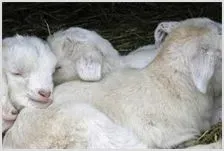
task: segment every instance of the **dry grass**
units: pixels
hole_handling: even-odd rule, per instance
[[[140,46],[154,42],[153,35],[154,30],[159,22],[171,20],[181,20],[193,17],[208,17],[217,21],[221,21],[221,3],[15,3],[3,3],[3,37],[7,36],[11,36],[16,33],[25,34],[33,34],[46,39],[48,35],[47,23],[49,25],[51,33],[61,29],[65,29],[72,26],[78,26],[94,30],[101,34],[105,38],[109,40],[119,51],[131,50]]]
[[[181,20],[194,17],[208,17],[214,20],[221,22],[221,3],[3,3],[3,37],[11,36],[17,33],[22,34],[36,35],[45,39],[49,34],[49,30],[52,33],[58,30],[67,28],[73,26],[78,26],[97,31],[99,33],[105,38],[109,40],[120,52],[122,54],[128,54],[127,50],[131,50],[143,45],[151,43],[154,43],[153,34],[154,30],[159,22],[171,20]],[[202,143],[210,143],[215,141],[221,137],[221,123],[218,124],[202,134],[197,140],[193,140],[195,144]]]

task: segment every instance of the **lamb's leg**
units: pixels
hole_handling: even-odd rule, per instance
[[[9,100],[8,92],[8,88],[6,75],[3,72],[3,81],[2,79],[3,85],[2,89],[3,91],[3,95],[1,99],[2,109],[2,133],[3,133],[10,128],[13,124],[17,117],[18,112],[12,104],[10,98]]]
[[[9,100],[6,100],[4,104],[2,104],[2,120],[3,118],[2,123],[2,133],[3,133],[9,129],[13,124],[17,117],[18,113],[18,112],[14,107]],[[1,99],[5,99],[7,98],[3,98]]]
[[[47,149],[53,148],[58,149],[66,149],[70,148],[74,149],[97,148],[146,148],[146,146],[142,143],[134,136],[132,132],[120,126],[113,123],[109,118],[99,111],[92,106],[87,104],[79,103],[75,103],[74,105],[70,104],[65,104],[59,108],[50,107],[50,108],[45,110],[35,109],[23,109],[20,113],[15,123],[12,128],[7,131],[6,135],[3,141],[3,147],[6,149],[12,148]]]

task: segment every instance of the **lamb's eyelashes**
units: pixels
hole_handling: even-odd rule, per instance
[[[17,70],[9,71],[9,72],[13,77],[22,78],[24,79],[28,77],[30,74],[29,72],[23,70],[15,69]]]
[[[22,76],[23,74],[24,73],[16,72],[12,72],[11,74],[15,75],[16,76]]]
[[[17,77],[23,77],[26,73],[24,71],[18,70],[13,70],[15,71],[10,71],[11,74]]]

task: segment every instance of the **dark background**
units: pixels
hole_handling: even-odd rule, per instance
[[[165,3],[155,3],[151,2],[143,3],[124,3],[126,2],[114,3],[110,2],[104,3],[61,3],[57,2],[53,3],[27,3],[3,2],[3,38],[17,34],[35,35],[45,39],[49,34],[47,28],[47,24],[49,25],[51,33],[61,29],[65,29],[72,26],[77,26],[82,27],[96,31],[113,44],[115,48],[121,51],[134,49],[145,44],[154,43],[153,33],[158,23],[165,21],[177,21],[195,17],[207,17],[216,21],[221,22],[222,17],[221,16],[222,9],[221,8],[221,2],[208,3],[177,3],[173,2]]]

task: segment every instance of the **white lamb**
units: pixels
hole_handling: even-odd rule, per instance
[[[46,105],[44,98],[41,97],[42,100],[34,100],[38,102],[30,102],[29,98],[25,98],[25,96],[20,95],[28,92],[18,93],[30,83],[25,83],[26,81],[22,79],[23,75],[28,80],[34,76],[37,84],[42,82],[42,86],[48,86],[52,92],[52,77],[50,77],[54,71],[54,69],[56,62],[53,54],[49,50],[46,44],[45,48],[39,39],[33,39],[38,41],[34,43],[30,43],[29,38],[31,39],[35,37],[27,37],[17,36],[12,38],[8,38],[3,41],[4,69],[3,75],[5,75],[3,80],[4,88],[4,97],[2,98],[3,114],[3,127],[2,132],[4,132],[10,128],[13,124],[15,120],[17,118],[17,114],[13,114],[14,112],[18,113],[18,111],[25,107],[26,110],[32,110],[29,116],[25,121],[20,119],[20,118],[16,120],[19,124],[21,122],[22,125],[34,123],[28,119],[35,116],[33,114],[39,113],[34,108],[45,108],[52,103],[52,94],[48,98],[51,100],[46,100]],[[92,125],[88,131],[91,131],[89,139],[92,139],[93,144],[89,143],[90,147],[110,147],[115,148],[124,147],[128,148],[133,147],[142,148],[146,148],[146,146],[139,142],[135,136],[132,133],[125,129],[112,123],[112,121],[102,113],[90,106],[89,105],[77,104],[75,108],[77,111],[73,113],[76,113],[81,109],[84,117],[83,118],[78,114],[77,118],[81,118],[85,122],[92,123]],[[67,111],[61,110],[66,113],[65,117],[72,118],[67,114],[73,112],[74,108],[69,106],[66,110]],[[106,142],[105,137],[110,136],[107,132],[115,136],[112,138],[108,138],[108,142]],[[48,117],[41,113],[43,112],[48,112],[45,110],[40,110],[40,115],[43,115],[45,118]],[[97,116],[90,121],[88,116]],[[7,73],[10,76],[15,76],[10,79],[6,77]],[[96,128],[103,131],[96,134]],[[38,90],[38,85],[33,85],[35,89],[33,90]],[[8,84],[14,84],[18,87],[13,87]],[[45,121],[49,124],[51,123],[48,120]],[[40,104],[38,103],[43,100],[43,103]],[[115,135],[114,130],[118,131]],[[11,98],[14,98],[15,101],[12,101]],[[32,80],[28,82],[36,82]],[[9,94],[8,90],[12,90]],[[58,116],[56,112],[54,116]],[[22,56],[24,58],[17,58]],[[32,63],[36,60],[35,64]],[[77,119],[75,115],[74,118],[76,118],[74,121]],[[83,133],[79,136],[82,137]],[[26,53],[30,53],[26,56]],[[28,58],[29,56],[34,58]],[[100,117],[101,121],[98,121]],[[104,127],[98,127],[100,126],[106,126]],[[94,141],[98,138],[98,141]],[[79,145],[83,146],[83,143]],[[29,132],[28,129],[25,131]],[[39,74],[44,74],[42,76]],[[14,108],[15,105],[17,109]],[[45,122],[40,122],[43,124]],[[34,118],[32,119],[39,120]],[[10,70],[6,70],[9,68]],[[78,126],[80,126],[81,122]],[[7,52],[12,51],[14,52]],[[12,67],[10,66],[15,65]]]
[[[211,118],[214,93],[213,77],[218,70],[214,70],[221,65],[221,35],[218,29],[210,19],[203,18],[185,20],[171,32],[165,40],[159,53],[151,65],[142,70],[125,69],[109,74],[99,82],[92,83],[77,81],[65,83],[57,87],[54,92],[55,103],[46,110],[38,111],[35,115],[34,110],[28,109],[24,109],[19,116],[20,120],[16,121],[15,125],[7,132],[3,144],[5,148],[85,148],[89,146],[86,142],[90,143],[89,137],[93,132],[81,134],[84,126],[84,132],[92,127],[91,122],[80,122],[79,119],[84,119],[87,107],[84,105],[83,109],[76,108],[76,104],[90,103],[109,117],[116,123],[134,132],[142,142],[146,144],[150,148],[171,148],[199,135],[200,131],[208,129],[211,124]],[[86,121],[95,121],[101,121],[100,117],[90,113],[86,115],[94,115]],[[112,134],[106,133],[107,138],[113,138]],[[29,124],[29,120],[33,122],[34,127]],[[67,111],[69,107],[73,111]],[[70,120],[68,115],[72,115]],[[96,131],[99,136],[100,132]],[[79,122],[82,126],[78,126]],[[85,143],[81,143],[83,139]]]
[[[67,100],[63,100],[66,101],[59,105],[55,105],[54,103],[46,109],[38,109],[24,108],[20,113],[17,118],[16,122],[14,123],[13,127],[8,130],[3,141],[3,148],[5,149],[9,148],[20,149],[68,149],[75,148],[79,149],[92,148],[146,148],[146,146],[138,140],[136,136],[134,136],[133,132],[120,126],[115,124],[106,116],[98,110],[93,107],[92,105],[81,102],[75,102]]]
[[[2,43],[3,67],[3,94],[2,102],[3,118],[3,127],[2,132],[9,128],[13,123],[16,118],[17,114],[22,108],[26,107],[45,108],[49,106],[52,102],[52,96],[53,84],[52,75],[55,70],[56,63],[57,61],[55,55],[51,51],[47,43],[40,39],[36,37],[32,36],[23,36],[17,35],[13,37],[5,38]]]
[[[221,37],[220,30],[215,23],[207,19],[193,19],[180,23],[169,36],[163,45],[162,51],[159,55],[147,69],[135,74],[129,70],[119,73],[113,73],[99,84],[94,85],[82,84],[78,82],[68,83],[58,88],[64,90],[70,97],[82,100],[88,100],[94,104],[111,118],[124,126],[128,126],[134,130],[149,146],[156,147],[160,147],[164,148],[173,146],[198,135],[200,131],[209,128],[210,124],[211,111],[211,107],[213,103],[213,97],[216,96],[216,87],[213,80],[209,83],[211,79],[214,79],[214,75],[220,75],[221,67]],[[152,124],[145,127],[145,132],[143,131],[147,121]],[[218,80],[216,76],[216,81],[221,81],[221,75]],[[169,140],[170,136],[172,136],[173,140]],[[82,90],[84,93],[78,95]],[[66,97],[65,92],[62,97]],[[176,123],[171,121],[177,120]],[[85,98],[81,96],[85,94]],[[166,136],[162,135],[164,132]],[[138,116],[146,115],[142,117]],[[165,121],[164,123],[160,121]]]
[[[71,72],[68,75],[66,71],[73,71],[69,69],[74,65],[73,68],[75,71],[75,61],[68,61],[71,59],[75,59],[80,60],[84,56],[88,59],[77,66],[77,70],[81,73],[87,73],[84,75],[80,75],[83,80],[90,80],[85,78],[85,76],[97,77],[99,73],[97,70],[97,64],[100,69],[102,65],[108,64],[108,71],[114,70],[116,68],[122,68],[126,66],[129,67],[138,69],[143,68],[149,64],[155,57],[157,53],[155,45],[148,45],[140,48],[135,51],[131,52],[128,56],[119,56],[117,52],[108,41],[104,39],[95,32],[86,30],[81,28],[71,28],[65,31],[60,31],[56,33],[48,38],[53,49],[59,56],[59,65],[64,63],[62,62],[69,62],[69,64],[63,65],[63,69],[57,70],[55,74],[56,80],[62,82],[59,78],[62,77],[64,78],[63,80],[67,81],[71,79],[66,77],[70,76],[75,79],[77,73]],[[4,98],[2,98],[3,103],[3,119],[4,119],[2,132],[6,130],[12,125],[16,118],[19,111],[17,111],[10,101],[5,100],[10,100],[8,97],[8,91],[6,82],[6,78],[4,75],[3,81],[5,84],[4,90],[5,90],[4,94]],[[101,62],[98,64],[94,62],[94,58],[88,58],[88,55],[93,55],[99,52],[103,52],[104,55],[99,54],[98,56],[96,54],[95,59],[97,57],[101,58],[105,63]],[[168,30],[163,26],[158,26],[156,31],[161,35],[161,32],[165,32]],[[69,52],[66,48],[73,44],[75,49],[70,50],[75,52]],[[61,44],[63,44],[63,49],[58,49]],[[66,53],[76,53],[72,56]],[[99,47],[99,49],[95,49],[95,46]],[[88,66],[83,66],[86,62]],[[93,81],[98,79],[92,78]],[[57,53],[58,51],[62,51],[61,53]],[[64,57],[60,57],[63,53]],[[85,38],[81,41],[80,38]],[[156,33],[155,32],[155,36],[158,37]],[[86,54],[82,52],[88,52]],[[94,73],[88,73],[92,71]],[[88,67],[93,67],[91,69]],[[60,40],[60,43],[57,41]],[[75,43],[78,42],[79,44]],[[82,68],[78,67],[84,67]]]
[[[54,74],[54,82],[57,84],[62,83],[67,81],[76,80],[80,78],[85,81],[97,81],[101,79],[106,73],[114,71],[119,69],[128,68],[143,69],[152,62],[158,53],[166,36],[175,28],[180,25],[180,22],[174,21],[170,21],[168,22],[161,22],[155,30],[154,35],[155,41],[155,45],[152,44],[141,47],[125,56],[120,56],[110,43],[105,39],[95,32],[91,31],[81,28],[76,28],[72,27],[64,31],[59,31],[48,37],[48,41],[53,51],[58,59],[58,64],[56,70]],[[212,125],[220,121],[221,117],[221,108],[222,108],[220,99],[216,99],[213,111]],[[214,76],[215,84],[217,88],[215,89],[217,98],[221,98],[221,81],[215,81],[217,79],[222,79],[217,77],[222,75],[221,70],[216,72],[218,74]],[[214,26],[216,26],[219,30],[220,35],[221,33],[221,24],[213,21]]]
[[[87,60],[78,65],[76,69],[82,73],[88,72],[84,75],[80,75],[83,80],[94,80],[92,81],[99,80],[94,78],[92,79],[85,79],[86,77],[91,76],[90,78],[94,76],[98,76],[99,72],[97,70],[97,66],[101,68],[102,65],[108,64],[108,72],[117,68],[117,69],[125,67],[137,68],[138,69],[143,68],[149,64],[155,57],[156,53],[157,54],[155,45],[148,45],[140,48],[135,51],[131,52],[128,56],[119,56],[117,52],[108,41],[104,39],[95,32],[86,30],[81,28],[71,28],[65,31],[60,31],[56,33],[52,36],[48,37],[48,41],[49,41],[52,47],[54,53],[56,50],[56,55],[59,55],[59,63],[63,65],[63,62],[69,62],[70,59],[74,59],[81,60],[82,57],[85,56]],[[3,117],[6,117],[3,123],[3,132],[9,128],[13,123],[17,116],[18,111],[14,107],[11,103],[11,101],[7,101],[3,107]],[[60,70],[60,71],[55,73],[56,81],[63,82],[57,78],[58,73],[60,78],[60,72],[62,74],[66,81],[70,80],[69,78],[65,78],[64,75],[68,75],[66,71],[71,71],[69,66],[75,65],[76,62],[72,60],[70,63],[63,66],[64,70]],[[105,61],[98,64],[93,60],[98,57]],[[164,29],[158,30],[159,35],[162,32],[166,32],[167,29],[163,28]],[[75,72],[69,72],[72,73],[74,78],[77,76]],[[98,53],[98,51],[103,53],[104,55],[99,54],[95,56],[94,55]],[[74,56],[69,56],[71,55],[67,53],[74,53]],[[95,58],[89,58],[92,54]],[[75,47],[70,50],[71,45]],[[62,49],[58,49],[63,45]],[[157,29],[161,27],[162,26],[158,26]],[[87,62],[88,66],[82,66],[87,64]],[[97,49],[94,47],[100,47]],[[15,114],[11,113],[15,112]],[[94,73],[88,73],[93,72]]]
[[[143,51],[138,51],[138,53],[132,53],[127,56],[120,56],[110,43],[110,42],[103,38],[95,32],[91,31],[81,28],[76,27],[72,27],[64,31],[59,31],[48,37],[48,42],[52,50],[55,54],[57,56],[58,62],[56,70],[54,74],[54,83],[59,84],[68,81],[74,80],[81,79],[85,81],[97,81],[101,79],[106,73],[110,72],[127,67],[140,69],[146,66],[154,59],[158,52],[155,46],[150,44],[147,48],[151,50]]]
[[[215,66],[215,73],[211,81],[212,84],[211,85],[214,89],[214,103],[212,115],[212,122],[211,120],[212,125],[222,121],[222,81],[222,64],[220,63]],[[169,21],[167,22],[161,22],[157,27],[154,33],[155,43],[155,48],[156,46],[158,50],[162,45],[163,40],[164,41],[166,36],[174,29],[178,26],[179,26],[180,22],[173,21]],[[222,34],[222,26],[220,23],[216,22],[212,22],[211,24],[213,24],[217,28],[220,35]],[[219,62],[223,62],[220,60],[223,58],[219,57]],[[147,47],[146,46],[146,50],[142,50],[145,51],[147,51]],[[196,73],[199,74],[201,73]],[[147,55],[146,53],[145,55]],[[144,57],[143,58],[144,60]]]

